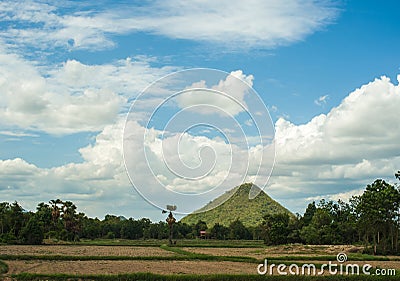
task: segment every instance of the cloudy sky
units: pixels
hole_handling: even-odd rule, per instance
[[[206,86],[222,91],[229,91],[231,76],[241,79],[259,95],[269,111],[275,131],[274,147],[276,156],[274,169],[264,191],[292,211],[302,213],[309,202],[323,198],[344,200],[361,192],[366,185],[378,177],[394,182],[394,172],[400,169],[400,104],[399,1],[387,1],[303,0],[267,1],[171,1],[120,1],[1,1],[0,6],[0,201],[18,201],[27,209],[34,210],[38,203],[56,198],[71,200],[86,214],[102,218],[106,213],[162,220],[161,212],[142,198],[132,186],[124,166],[123,147],[125,121],[132,102],[153,82],[172,73],[193,68],[212,68],[232,74]],[[153,164],[158,181],[181,192],[201,192],[224,182],[224,189],[254,178],[254,162],[265,147],[254,145],[245,151],[236,143],[229,143],[211,133],[201,135],[189,131],[181,136],[181,149],[183,160],[198,164],[195,155],[206,144],[222,155],[233,155],[236,164],[246,159],[249,169],[245,176],[230,166],[232,158],[219,158],[210,177],[189,184],[180,178],[163,177],[161,147],[176,136],[161,136],[166,131],[154,126],[148,139],[131,137],[130,149],[145,145],[149,150],[149,160],[131,152],[137,174],[146,160]],[[151,128],[142,122],[146,108],[166,98],[168,90],[158,89],[157,95],[136,106],[128,127],[139,133]],[[195,105],[198,97],[192,93],[177,98],[175,106],[182,108]],[[245,104],[250,92],[235,85],[234,96]],[[269,163],[262,162],[260,175],[268,179]],[[239,116],[240,108],[226,106],[226,113]],[[220,99],[207,99],[201,101],[224,107]],[[194,80],[186,86],[201,85],[202,81]]]

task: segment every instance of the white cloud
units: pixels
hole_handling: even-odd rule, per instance
[[[124,136],[125,162],[131,178],[134,184],[146,198],[158,206],[162,207],[166,204],[173,202],[179,206],[179,212],[187,213],[199,208],[211,200],[239,183],[244,182],[248,173],[254,176],[258,169],[252,168],[251,174],[247,171],[248,165],[253,166],[258,165],[260,161],[260,156],[251,153],[232,144],[228,144],[218,138],[213,139],[203,136],[194,136],[187,133],[169,135],[155,129],[151,129],[145,134],[144,128],[136,122],[130,121],[127,125]],[[250,164],[249,160],[258,160]]]
[[[187,88],[188,91],[184,91],[182,94],[178,95],[176,99],[179,107],[203,114],[211,114],[216,113],[224,116],[227,115],[236,115],[246,110],[247,109],[247,105],[245,101],[245,95],[249,93],[253,84],[254,77],[251,75],[244,75],[241,69],[230,73],[224,80],[220,80],[217,85],[206,85],[205,81],[196,82]],[[192,89],[200,89],[198,90],[189,91]]]
[[[302,125],[296,125],[280,118],[276,123],[276,148],[277,158],[275,168],[266,191],[281,202],[296,211],[303,210],[310,201],[324,198],[346,200],[351,196],[360,193],[367,184],[378,178],[393,179],[393,173],[400,168],[400,153],[398,146],[400,139],[400,120],[396,109],[400,107],[400,86],[392,83],[388,78],[382,77],[352,92],[340,104],[325,115],[321,115]],[[31,205],[40,201],[44,194],[50,199],[58,197],[73,199],[92,215],[101,213],[105,205],[111,210],[117,210],[143,201],[132,189],[125,172],[122,160],[122,132],[125,118],[118,118],[114,124],[108,125],[97,135],[95,144],[79,149],[84,163],[73,163],[49,169],[41,169],[21,159],[6,160],[0,161],[0,193],[3,200],[13,200],[17,198]],[[205,144],[212,147],[218,156],[222,156],[216,164],[211,177],[190,183],[179,177],[171,177],[171,173],[167,173],[163,165],[161,139],[166,145],[165,156],[171,159],[177,156],[173,137],[161,138],[161,132],[153,129],[146,140],[149,148],[148,160],[154,169],[156,178],[145,169],[147,163],[141,156],[139,148],[143,146],[143,134],[144,128],[134,121],[130,123],[133,134],[129,135],[129,146],[132,152],[132,164],[140,171],[144,171],[141,175],[143,182],[150,183],[146,187],[150,189],[155,181],[159,180],[179,192],[202,191],[224,179],[228,168],[230,151],[227,144],[217,139],[212,139],[184,134],[181,141],[181,158],[188,167],[196,167],[200,162],[198,153]],[[259,157],[267,147],[254,146],[248,151],[231,144],[233,161],[237,166],[229,172],[229,182],[225,188],[229,188],[243,181],[242,171],[249,157],[251,163],[244,181],[252,180],[257,171]],[[268,159],[264,159],[261,168],[268,165]]]
[[[269,107],[269,109],[270,111],[276,113],[274,112],[278,112],[278,107],[275,105],[273,105]]]
[[[244,122],[245,124],[246,125],[250,127],[254,125],[253,121],[250,119],[249,119]]]
[[[15,179],[21,178],[22,177],[35,175],[36,173],[40,173],[40,169],[33,165],[28,163],[23,160],[19,158],[15,158],[17,159],[0,161],[0,174],[2,177],[12,177]]]
[[[281,1],[217,1],[200,1],[190,2],[179,0],[174,1],[156,1],[148,7],[144,8],[143,14],[133,19],[133,25],[140,29],[176,38],[217,43],[229,48],[268,47],[294,42],[300,40],[329,23],[337,16],[337,10],[333,8],[330,2],[300,1],[291,0]]]
[[[397,110],[400,106],[400,85],[394,85],[387,77],[382,77],[350,93],[341,103],[327,114],[314,117],[309,123],[297,125],[280,118],[276,123],[276,146],[277,158],[269,189],[273,195],[283,198],[292,198],[297,195],[304,198],[301,205],[305,206],[309,198],[331,198],[338,199],[342,194],[345,200],[353,190],[358,190],[377,178],[393,179],[393,174],[400,168],[400,151],[398,147],[400,140],[400,118]],[[291,204],[300,204],[292,201]],[[337,194],[334,198],[332,194]]]
[[[68,133],[76,131],[85,131],[100,130],[104,125],[113,121],[118,113],[121,104],[123,100],[115,93],[102,89],[85,89],[77,93],[70,93],[64,85],[55,83],[51,83],[50,79],[46,78],[31,64],[19,58],[15,55],[7,54],[0,54],[0,71],[2,78],[0,82],[1,93],[2,99],[0,103],[0,121],[3,126],[10,126],[15,125],[21,128],[26,129],[40,130],[52,133]]]
[[[316,196],[307,198],[305,199],[309,202],[316,201],[316,202],[321,200],[324,199],[327,201],[330,200],[336,201],[340,200],[346,202],[348,202],[351,197],[361,195],[364,191],[363,187],[362,189],[358,189],[352,190],[345,192],[338,193],[334,194],[326,194],[323,196]]]
[[[114,124],[106,126],[102,132],[97,135],[94,144],[79,150],[84,161],[80,163],[70,163],[62,166],[51,168],[40,168],[21,159],[0,160],[0,197],[4,200],[12,201],[17,200],[25,207],[34,210],[37,203],[57,198],[65,200],[71,200],[78,205],[79,209],[92,216],[100,216],[114,212],[131,216],[136,214],[132,213],[132,203],[143,205],[143,209],[147,208],[135,192],[130,184],[122,162],[122,132],[124,122],[123,118]],[[146,216],[145,212],[141,216]]]
[[[0,131],[0,135],[2,135],[14,137],[39,137],[39,135],[35,134],[22,132],[18,131]]]
[[[323,106],[326,105],[328,98],[329,100],[329,95],[322,95],[324,96],[320,96],[318,99],[314,100],[314,103],[319,106]]]
[[[0,86],[1,90],[0,111],[0,124],[4,127],[16,126],[22,129],[37,130],[53,134],[67,134],[86,131],[101,131],[105,125],[113,123],[125,105],[128,98],[136,95],[150,83],[171,71],[173,67],[157,68],[151,67],[148,61],[127,59],[118,61],[112,64],[96,65],[86,65],[74,60],[69,60],[60,66],[50,66],[46,68],[40,67],[13,54],[2,52],[0,56]]]
[[[400,104],[400,88],[391,83],[388,78],[382,77],[358,89],[345,98],[339,106],[332,109],[327,115],[322,114],[313,118],[309,123],[297,126],[283,119],[279,119],[276,124],[276,134],[277,144],[280,148],[277,153],[283,155],[281,160],[285,163],[327,163],[331,164],[342,163],[357,163],[363,159],[370,160],[396,156],[399,152],[397,148],[397,144],[400,138],[400,124],[397,109]]]
[[[12,23],[0,33],[1,37],[11,46],[32,46],[42,49],[64,48],[69,49],[102,49],[116,46],[109,35],[133,33],[141,31],[158,34],[172,38],[186,39],[220,44],[229,49],[238,49],[257,47],[273,47],[298,41],[320,29],[333,21],[339,12],[331,1],[300,1],[296,0],[272,1],[253,0],[249,1],[192,1],[175,0],[171,1],[153,1],[140,6],[117,5],[113,8],[98,6],[95,12],[86,7],[85,12],[81,12],[83,3],[68,7],[69,13],[65,15],[64,7],[33,1],[3,1],[0,6],[0,18],[8,23],[23,21],[25,28],[18,28]]]
[[[68,49],[77,48],[83,48],[102,49],[114,46],[113,42],[105,37],[105,33],[107,29],[103,24],[107,25],[107,22],[103,22],[100,18],[94,18],[92,13],[73,12],[72,15],[60,15],[59,7],[49,4],[43,3],[36,1],[3,1],[0,6],[0,12],[3,21],[23,23],[24,28],[18,28],[18,25],[11,24],[0,33],[1,37],[10,46],[25,47],[30,46],[42,49],[52,49],[60,47]],[[75,8],[79,9],[79,5]]]

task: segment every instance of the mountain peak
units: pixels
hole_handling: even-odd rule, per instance
[[[291,217],[293,214],[270,197],[262,190],[252,183],[245,183],[226,192],[195,212],[186,216],[180,220],[183,222],[190,224],[194,224],[201,220],[206,222],[208,227],[211,228],[216,223],[217,223],[227,226],[238,218],[245,226],[255,226],[261,223],[265,214],[284,213],[288,213]],[[255,197],[250,195],[257,195]]]

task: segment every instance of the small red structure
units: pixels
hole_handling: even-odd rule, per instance
[[[207,237],[207,232],[202,230],[201,232],[200,230],[200,238],[206,239]]]

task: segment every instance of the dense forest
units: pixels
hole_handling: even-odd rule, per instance
[[[379,179],[368,185],[362,195],[352,197],[348,203],[339,200],[338,202],[322,200],[318,203],[313,202],[309,204],[304,214],[291,217],[287,214],[279,213],[265,216],[263,221],[257,227],[245,227],[240,220],[233,221],[228,227],[217,223],[211,226],[202,221],[192,225],[176,222],[173,228],[173,235],[174,239],[187,238],[196,238],[202,230],[207,230],[207,238],[214,239],[263,239],[267,245],[294,243],[317,244],[364,244],[366,252],[377,254],[399,254],[400,202],[400,192],[398,184],[392,185],[383,180]],[[41,244],[45,238],[69,241],[77,241],[81,239],[113,238],[130,239],[166,239],[169,235],[169,228],[166,222],[151,222],[148,218],[137,219],[108,215],[102,220],[87,217],[84,213],[77,212],[77,207],[70,201],[63,201],[58,199],[45,203],[39,203],[35,212],[27,212],[16,202],[12,203],[4,202],[0,203],[0,243],[21,244]],[[394,175],[400,181],[400,171]]]

